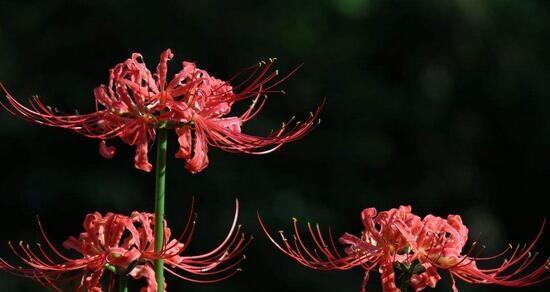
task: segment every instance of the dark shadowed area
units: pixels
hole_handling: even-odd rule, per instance
[[[38,93],[43,101],[67,112],[89,112],[94,110],[93,88],[108,81],[108,70],[134,52],[141,52],[150,69],[154,69],[161,51],[170,47],[176,55],[169,70],[176,72],[183,60],[194,61],[215,76],[226,80],[242,68],[271,57],[278,57],[277,68],[285,73],[304,63],[302,68],[280,87],[287,95],[272,95],[260,116],[245,126],[244,130],[265,135],[292,116],[303,119],[326,97],[321,124],[307,137],[266,156],[249,156],[210,149],[210,167],[195,176],[186,171],[182,160],[172,158],[177,149],[176,136],[171,134],[168,147],[167,217],[175,233],[183,228],[192,196],[197,199],[198,226],[190,251],[204,251],[218,244],[231,222],[235,197],[240,200],[243,229],[255,238],[242,265],[243,272],[225,282],[209,285],[187,283],[168,276],[168,291],[358,291],[363,273],[358,269],[345,272],[319,272],[303,267],[279,253],[262,234],[255,217],[258,210],[273,230],[291,230],[291,217],[298,217],[304,229],[309,220],[340,233],[361,231],[360,211],[372,205],[380,210],[410,204],[418,215],[460,214],[470,230],[470,238],[486,245],[485,255],[495,254],[511,243],[527,242],[535,236],[548,212],[550,161],[550,7],[547,1],[490,0],[414,1],[370,0],[250,1],[155,1],[147,5],[132,1],[50,1],[0,1],[0,81],[21,101]],[[35,215],[39,214],[51,239],[60,246],[67,237],[81,232],[84,215],[92,211],[128,213],[134,210],[153,211],[154,176],[133,168],[134,149],[115,141],[119,153],[110,161],[98,155],[98,142],[64,130],[42,127],[17,119],[2,109],[0,113],[0,159],[2,163],[0,213],[0,256],[13,260],[6,241],[41,241]],[[2,272],[0,276],[0,291],[40,291],[40,285]],[[512,291],[511,288],[485,287],[458,282],[459,291]],[[452,291],[446,272],[434,291]],[[379,277],[371,275],[370,291],[381,291]],[[537,248],[547,258],[549,233]],[[513,291],[548,291],[548,284]],[[154,162],[154,148],[149,157]]]

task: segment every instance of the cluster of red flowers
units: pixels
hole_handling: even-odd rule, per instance
[[[453,290],[457,292],[455,277],[474,284],[492,284],[511,287],[532,285],[549,279],[548,271],[550,267],[550,261],[546,260],[544,264],[528,271],[536,257],[530,253],[543,232],[542,227],[536,238],[528,245],[507,248],[504,252],[492,257],[483,257],[473,256],[477,243],[474,243],[466,254],[462,253],[468,239],[468,230],[458,215],[449,215],[447,219],[427,214],[423,219],[412,213],[410,205],[378,213],[375,208],[366,208],[361,215],[365,229],[359,237],[346,233],[339,238],[340,243],[347,246],[343,254],[337,250],[331,231],[327,240],[323,235],[319,226],[312,227],[309,223],[308,228],[314,248],[309,247],[300,235],[296,219],[294,219],[294,243],[290,243],[281,230],[280,235],[283,243],[272,237],[260,218],[261,227],[278,249],[304,266],[319,270],[346,270],[356,267],[361,267],[366,271],[361,291],[365,291],[370,272],[378,267],[384,292],[397,292],[408,289],[410,285],[414,291],[420,291],[427,287],[434,288],[440,279],[439,270],[448,270],[451,276]],[[478,262],[495,259],[509,255],[498,267],[487,269],[478,268]]]
[[[84,291],[101,292],[104,280],[108,282],[109,292],[113,288],[116,275],[123,275],[138,279],[144,278],[147,285],[140,290],[144,292],[157,292],[157,284],[152,262],[157,259],[163,259],[165,263],[164,270],[184,280],[201,283],[209,283],[226,279],[239,271],[236,267],[244,258],[241,253],[250,241],[240,231],[240,225],[237,225],[238,211],[237,201],[234,219],[226,237],[217,247],[208,252],[198,255],[186,255],[185,253],[191,241],[195,225],[195,219],[191,210],[185,229],[179,237],[173,238],[165,220],[163,249],[159,252],[154,252],[154,214],[133,211],[130,216],[110,213],[103,215],[97,212],[86,215],[83,226],[85,230],[77,238],[69,237],[62,245],[67,249],[76,252],[79,256],[74,258],[65,255],[52,244],[39,221],[39,226],[47,246],[37,244],[35,248],[21,242],[17,245],[10,242],[10,246],[13,252],[27,267],[11,264],[0,257],[0,269],[18,275],[33,279],[57,291]],[[53,254],[47,252],[48,247]]]
[[[88,114],[60,114],[43,104],[41,100],[35,97],[28,108],[19,102],[0,84],[7,96],[8,104],[0,104],[10,112],[15,115],[39,124],[73,130],[87,137],[100,139],[100,154],[106,158],[111,158],[115,153],[115,147],[107,145],[105,140],[118,137],[125,143],[136,147],[135,167],[148,172],[153,168],[148,159],[149,144],[155,139],[156,130],[160,128],[173,128],[178,136],[179,149],[175,157],[185,159],[187,169],[194,173],[202,171],[209,163],[207,154],[209,145],[231,152],[239,152],[253,154],[263,154],[271,152],[286,143],[301,138],[311,130],[318,121],[319,107],[305,122],[284,123],[282,127],[265,137],[250,135],[241,132],[241,125],[255,117],[265,104],[267,94],[277,92],[273,88],[287,77],[277,78],[279,71],[270,71],[275,58],[245,69],[230,80],[235,80],[245,73],[250,73],[240,84],[233,86],[228,82],[215,78],[191,62],[183,61],[183,68],[168,82],[168,61],[174,57],[169,48],[161,54],[155,75],[147,69],[140,54],[134,53],[130,58],[111,69],[108,85],[101,85],[94,90],[96,111]],[[241,115],[230,115],[233,103],[246,99],[253,99],[250,107]]]
[[[111,69],[108,83],[94,89],[96,111],[88,114],[64,114],[52,109],[35,96],[28,107],[18,101],[0,84],[8,103],[0,103],[10,113],[35,123],[72,130],[85,136],[100,140],[99,154],[111,159],[117,151],[105,141],[117,137],[127,144],[136,147],[134,163],[136,168],[149,172],[153,168],[148,159],[149,147],[160,129],[165,152],[165,129],[173,129],[178,137],[179,150],[174,156],[186,160],[186,168],[193,173],[199,172],[209,165],[208,148],[212,146],[226,151],[253,154],[265,154],[306,135],[318,122],[319,106],[305,122],[287,122],[279,129],[264,137],[246,134],[241,131],[242,125],[256,116],[266,103],[266,94],[278,92],[273,89],[291,74],[278,78],[278,71],[271,71],[274,59],[246,68],[229,80],[245,79],[235,86],[212,76],[192,63],[184,61],[181,70],[168,80],[168,61],[174,57],[170,49],[162,53],[154,75],[147,68],[140,54],[134,53],[130,58]],[[379,213],[373,208],[366,209],[361,213],[364,229],[359,237],[345,232],[338,241],[345,246],[344,252],[338,251],[332,233],[326,239],[319,226],[309,226],[310,242],[302,240],[295,218],[293,243],[280,232],[282,242],[272,237],[259,217],[262,228],[278,249],[303,265],[317,270],[347,270],[358,266],[365,270],[362,288],[364,292],[371,270],[379,271],[384,292],[404,292],[410,288],[418,292],[428,287],[434,288],[440,279],[440,269],[450,272],[453,290],[457,292],[455,277],[474,284],[492,284],[512,287],[532,285],[549,279],[549,262],[533,267],[535,257],[531,253],[543,230],[529,245],[512,247],[493,257],[474,256],[477,244],[463,254],[468,238],[468,230],[458,215],[449,215],[446,219],[431,215],[422,218],[412,213],[410,207],[402,207]],[[0,257],[0,269],[35,280],[45,286],[60,291],[102,291],[106,285],[111,292],[115,283],[115,277],[125,278],[144,279],[146,283],[141,292],[163,290],[163,270],[186,281],[208,283],[223,280],[239,271],[237,265],[245,258],[240,254],[249,242],[237,226],[238,202],[230,230],[224,240],[214,249],[203,254],[191,256],[185,254],[194,232],[195,220],[191,210],[185,229],[178,238],[173,238],[166,222],[160,229],[164,205],[164,161],[157,178],[157,203],[161,206],[155,231],[155,214],[134,212],[129,216],[110,213],[103,215],[98,212],[86,215],[83,233],[64,242],[63,246],[79,256],[67,257],[51,243],[39,221],[40,229],[47,245],[8,244],[24,266],[14,265]],[[240,115],[231,114],[233,103],[247,99],[252,99],[251,105]],[[478,268],[480,262],[507,256],[498,267],[488,269]]]

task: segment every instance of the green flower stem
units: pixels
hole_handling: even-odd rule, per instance
[[[155,246],[154,248],[155,252],[161,252],[164,242],[164,220],[165,198],[166,161],[167,139],[168,130],[162,126],[158,131],[157,159],[156,162],[156,178],[155,201]],[[164,264],[162,259],[157,259],[154,264],[155,268],[155,273],[158,287],[157,291],[164,291],[164,270],[163,266]]]
[[[401,264],[397,267],[402,272],[399,278],[398,277],[399,283],[399,289],[403,292],[407,292],[409,287],[412,276],[415,274],[421,273],[425,271],[425,270],[421,263],[417,260],[415,260],[409,265]]]
[[[116,278],[118,278],[118,292],[128,292],[128,279],[126,275],[120,275]]]
[[[410,281],[412,274],[408,274],[400,280],[400,285],[399,289],[400,287],[401,292],[407,292],[409,287]]]

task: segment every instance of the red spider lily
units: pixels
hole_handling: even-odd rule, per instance
[[[420,291],[428,287],[434,288],[441,278],[438,272],[442,268],[451,274],[453,291],[457,292],[455,277],[474,284],[491,284],[512,287],[533,285],[549,279],[550,260],[546,260],[543,265],[532,268],[536,255],[530,253],[541,236],[544,224],[536,237],[529,245],[510,247],[503,252],[493,257],[481,257],[472,255],[477,243],[474,243],[466,254],[461,253],[468,239],[468,230],[458,215],[449,215],[447,219],[430,215],[422,219],[411,212],[411,206],[401,206],[400,208],[378,213],[374,208],[365,209],[362,213],[362,220],[365,228],[360,237],[346,233],[339,238],[340,243],[347,246],[343,252],[338,251],[330,228],[328,237],[324,235],[319,226],[307,225],[310,237],[309,244],[301,237],[297,224],[297,220],[293,218],[294,230],[292,240],[287,239],[283,231],[279,231],[281,240],[277,240],[272,236],[259,216],[260,225],[269,238],[279,250],[304,266],[319,270],[346,270],[356,267],[362,267],[365,271],[361,292],[365,291],[370,271],[377,268],[380,273],[384,292],[397,292],[411,288],[415,291]],[[485,269],[478,268],[477,264],[483,261],[494,260],[508,255],[497,268]]]
[[[240,254],[250,241],[245,238],[237,224],[238,212],[238,201],[235,214],[230,230],[224,240],[215,248],[203,254],[191,256],[184,254],[191,240],[195,225],[194,215],[190,214],[186,227],[178,239],[171,238],[171,232],[164,222],[164,248],[159,252],[154,252],[154,214],[134,212],[129,216],[108,213],[103,216],[97,212],[87,215],[84,222],[84,231],[78,238],[70,237],[62,244],[65,248],[76,252],[80,255],[74,258],[65,255],[52,244],[39,221],[40,230],[50,252],[38,243],[35,248],[22,242],[17,245],[9,243],[14,254],[19,257],[26,267],[15,266],[0,258],[0,269],[21,276],[33,279],[45,286],[60,291],[103,291],[103,279],[107,282],[107,291],[113,291],[115,275],[124,275],[137,279],[143,278],[147,283],[140,291],[145,292],[154,292],[158,289],[152,262],[158,259],[163,259],[165,263],[164,269],[178,278],[197,283],[210,283],[225,280],[239,271],[236,267],[245,257]]]
[[[140,54],[134,53],[131,58],[115,66],[110,72],[108,86],[102,85],[94,90],[96,111],[88,114],[61,114],[47,106],[37,97],[31,100],[29,106],[25,106],[19,102],[0,84],[7,97],[8,104],[2,104],[10,113],[39,124],[73,130],[87,137],[100,139],[100,154],[106,158],[111,158],[115,153],[115,148],[106,144],[105,140],[118,137],[127,144],[136,146],[135,167],[149,172],[152,168],[147,156],[149,145],[155,138],[156,130],[160,128],[174,128],[178,136],[179,148],[176,157],[185,159],[187,169],[194,173],[199,172],[208,165],[208,145],[232,152],[239,152],[253,154],[263,154],[271,152],[286,143],[299,139],[308,133],[318,121],[318,116],[321,106],[304,122],[286,123],[278,130],[265,137],[250,135],[241,132],[241,125],[255,117],[265,104],[268,93],[280,92],[273,89],[290,75],[277,79],[278,71],[270,71],[275,58],[243,70],[230,81],[246,72],[251,73],[244,81],[233,87],[230,83],[211,76],[205,71],[200,69],[193,63],[184,61],[182,70],[175,74],[171,80],[167,80],[168,62],[174,56],[169,48],[161,54],[159,63],[154,74],[147,69]],[[252,105],[242,115],[230,115],[231,108],[234,103],[246,99],[252,99]]]

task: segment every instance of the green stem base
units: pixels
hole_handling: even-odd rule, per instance
[[[157,159],[156,162],[156,178],[155,201],[155,252],[160,253],[164,245],[164,222],[165,200],[165,189],[166,167],[167,135],[168,133],[167,129],[161,128],[158,131]],[[164,291],[164,264],[162,259],[158,259],[154,261],[154,266],[157,283],[157,291]]]
[[[125,275],[121,275],[117,277],[118,285],[118,292],[128,292],[128,277]]]

